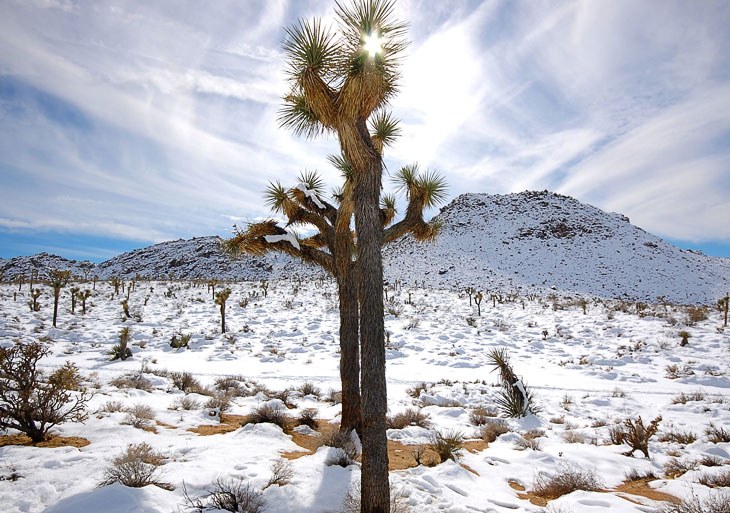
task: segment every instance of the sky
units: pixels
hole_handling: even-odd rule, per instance
[[[148,1],[4,0],[0,2],[0,258],[46,251],[70,258],[102,261],[124,251],[167,240],[217,234],[229,237],[232,226],[270,216],[261,195],[270,180],[294,185],[299,171],[317,169],[332,187],[341,181],[325,157],[339,150],[334,137],[304,140],[277,126],[277,114],[287,89],[281,44],[285,28],[300,18],[321,17],[326,24],[334,21],[333,1],[285,0]],[[400,92],[391,103],[393,115],[401,120],[402,136],[385,154],[388,173],[413,162],[442,173],[449,181],[449,200],[465,192],[505,193],[548,189],[629,217],[632,223],[684,248],[701,249],[710,255],[730,256],[730,1],[693,2],[664,0],[535,1],[400,0],[397,17],[409,23],[410,46],[403,60]]]

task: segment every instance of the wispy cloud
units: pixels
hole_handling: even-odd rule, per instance
[[[317,168],[335,185],[339,175],[326,163],[326,154],[338,151],[335,140],[304,141],[278,128],[276,118],[280,97],[287,92],[280,45],[284,28],[300,17],[320,16],[331,22],[333,12],[330,0],[300,2],[272,1],[161,4],[135,1],[95,3],[41,0],[0,3],[0,168],[3,178],[0,193],[0,227],[5,231],[52,230],[89,233],[149,241],[230,231],[230,220],[268,217],[260,195],[270,179],[290,183],[301,168]],[[402,120],[404,135],[386,157],[389,170],[415,160],[445,172],[453,192],[502,192],[549,188],[604,208],[623,212],[641,227],[675,239],[730,240],[730,167],[730,66],[725,55],[729,44],[730,4],[721,1],[687,2],[581,1],[544,2],[401,0],[397,9],[411,24],[412,45],[404,62],[402,88],[392,107]]]

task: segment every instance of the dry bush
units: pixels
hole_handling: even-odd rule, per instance
[[[698,462],[690,459],[681,460],[675,457],[670,459],[664,464],[665,476],[672,478],[679,477],[687,472],[697,470],[698,468]]]
[[[345,468],[353,464],[358,456],[358,450],[352,438],[352,434],[348,432],[344,432],[335,429],[331,431],[322,438],[322,445],[338,449],[331,454],[326,463],[330,466],[337,465]]]
[[[703,466],[710,467],[721,466],[726,464],[730,462],[730,461],[715,455],[705,454],[698,460],[698,463]]]
[[[713,491],[707,498],[701,499],[693,493],[691,497],[684,499],[678,503],[665,503],[659,511],[661,513],[730,513],[730,493],[724,492],[717,492]]]
[[[327,393],[322,399],[323,401],[328,402],[334,404],[340,404],[342,401],[342,395],[341,391],[330,389]]]
[[[498,412],[496,408],[477,407],[471,410],[469,417],[470,423],[475,426],[482,426],[489,422],[489,419],[496,417]]]
[[[412,425],[426,428],[430,427],[429,416],[416,409],[406,409],[406,410],[391,417],[390,416],[386,418],[386,423],[387,429],[402,429]]]
[[[115,378],[110,381],[110,384],[118,388],[132,388],[150,392],[153,390],[152,383],[139,372],[125,375]]]
[[[707,310],[703,307],[698,307],[690,306],[687,310],[687,325],[691,326],[708,318],[707,314]]]
[[[100,407],[97,413],[111,413],[127,411],[124,405],[121,401],[110,400]]]
[[[482,427],[480,431],[480,435],[482,439],[489,443],[493,442],[501,435],[510,431],[507,425],[504,421],[500,419],[491,420]]]
[[[63,366],[57,369],[49,376],[48,383],[53,386],[67,390],[78,391],[82,379],[77,366],[70,361],[66,361]]]
[[[272,474],[264,488],[265,489],[273,485],[282,486],[289,484],[294,475],[294,472],[290,462],[284,459],[279,459],[274,462],[270,468]]]
[[[717,427],[711,422],[705,432],[708,438],[708,441],[712,443],[726,443],[730,442],[730,430],[727,430],[721,427]]]
[[[521,437],[514,442],[514,447],[518,450],[524,450],[531,449],[529,450],[539,451],[541,450],[539,438],[534,438],[530,439],[530,438]]]
[[[290,417],[283,409],[274,407],[270,405],[262,405],[262,406],[255,408],[249,415],[245,424],[272,423],[284,429],[286,428]]]
[[[311,395],[311,396],[320,397],[320,389],[315,386],[312,382],[306,382],[300,386],[297,390],[304,396]]]
[[[412,513],[412,508],[408,505],[406,492],[401,489],[394,489],[391,485],[390,496],[390,504],[389,513]],[[343,501],[343,508],[342,513],[361,513],[361,491],[359,483],[355,482]]]
[[[295,408],[296,404],[291,401],[292,389],[286,388],[280,391],[269,391],[269,397],[271,398],[278,399],[284,403],[287,408]]]
[[[625,473],[625,480],[630,482],[632,481],[653,480],[658,479],[658,477],[653,470],[649,470],[641,471],[636,468],[632,468]]]
[[[577,431],[571,431],[566,431],[561,434],[561,438],[567,443],[572,444],[583,444],[586,440],[586,436],[581,433]]]
[[[126,425],[130,425],[136,428],[143,429],[150,426],[151,422],[155,418],[153,410],[149,406],[141,404],[137,404],[127,410],[128,411],[127,415],[122,423]]]
[[[36,367],[39,360],[50,353],[50,349],[39,342],[22,343],[18,342],[11,347],[0,347],[0,429],[10,428],[19,430],[29,436],[34,444],[47,438],[49,430],[54,426],[67,421],[80,422],[86,419],[85,410],[89,397],[85,392],[72,392],[58,384],[43,382],[44,373]]]
[[[691,444],[697,440],[697,436],[693,432],[689,431],[682,431],[673,429],[667,431],[663,433],[659,439],[660,442],[671,442],[678,443],[684,445]]]
[[[317,423],[316,418],[318,414],[318,410],[314,408],[308,408],[301,411],[297,419],[297,425],[305,425],[313,429],[317,429]]]
[[[699,483],[705,486],[713,488],[718,487],[730,487],[730,471],[726,470],[716,474],[705,474],[701,476],[698,480]]]
[[[694,371],[689,364],[685,364],[681,367],[677,364],[672,364],[665,367],[665,370],[667,379],[677,379],[682,377],[686,377],[694,375]]]
[[[244,397],[252,395],[251,390],[245,386],[246,380],[243,376],[228,376],[215,379],[215,390],[240,397]]]
[[[632,448],[623,455],[632,456],[635,451],[640,450],[649,460],[649,451],[648,446],[650,438],[657,432],[658,426],[662,419],[661,417],[655,418],[648,426],[644,426],[641,415],[636,420],[630,419],[624,420],[622,427],[614,426],[609,431],[612,443],[618,445],[626,443]]]
[[[184,396],[176,399],[172,405],[171,409],[175,410],[179,409],[186,410],[194,410],[200,408],[200,401],[188,395],[184,395]]]
[[[154,485],[167,490],[175,489],[169,484],[159,480],[160,476],[159,468],[164,462],[164,457],[145,442],[140,444],[130,444],[123,453],[112,460],[111,465],[106,468],[104,474],[104,479],[98,486],[104,486],[119,482],[125,486],[138,488],[150,485]]]
[[[220,412],[225,412],[229,410],[231,406],[231,395],[228,393],[214,393],[212,397],[205,403],[205,408],[217,410]]]
[[[426,382],[422,382],[414,386],[406,389],[406,393],[414,399],[419,399],[421,392],[428,390],[429,386]]]
[[[266,500],[262,493],[242,478],[238,478],[226,480],[218,478],[215,483],[213,489],[208,491],[203,497],[191,498],[185,488],[184,497],[186,505],[192,512],[199,513],[207,511],[227,511],[233,513],[263,513],[266,508]]]
[[[432,434],[429,445],[429,448],[435,452],[439,457],[441,463],[442,463],[449,459],[456,461],[459,453],[463,447],[464,437],[462,433],[456,430],[451,430],[444,432],[436,431]]]
[[[681,393],[676,397],[672,399],[672,404],[685,404],[691,401],[700,401],[704,400],[706,396],[702,390],[698,390],[689,394]]]
[[[536,495],[546,499],[553,500],[577,490],[594,491],[601,489],[604,486],[600,479],[593,470],[586,470],[574,465],[562,465],[553,475],[544,472],[540,472],[536,475],[532,492]]]
[[[198,380],[189,372],[172,372],[170,375],[174,386],[185,393],[193,392],[198,393],[202,390],[202,388]]]

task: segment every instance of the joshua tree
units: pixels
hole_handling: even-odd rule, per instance
[[[29,303],[30,308],[32,312],[37,312],[40,310],[40,306],[38,302],[38,298],[39,298],[42,292],[41,290],[37,289],[32,289],[31,294],[32,299]]]
[[[726,295],[725,297],[717,301],[718,308],[720,312],[724,312],[724,327],[727,327],[728,323],[728,313],[730,302],[730,295]]]
[[[112,357],[112,360],[116,360],[119,359],[124,360],[128,358],[132,357],[132,352],[128,345],[131,338],[131,333],[129,327],[125,327],[120,330],[119,337],[119,342],[113,346],[109,353]]]
[[[478,308],[478,314],[480,317],[481,313],[481,308],[480,306],[483,298],[483,294],[480,292],[476,292],[474,297],[474,301]]]
[[[54,293],[53,327],[56,327],[58,303],[61,289],[66,286],[71,275],[70,271],[65,271],[55,270],[51,272],[51,279],[50,283],[53,289]]]
[[[115,291],[115,295],[118,295],[119,291],[119,288],[122,284],[122,280],[118,277],[112,277],[110,280],[111,285],[114,287]]]
[[[18,292],[20,291],[25,280],[25,275],[21,274],[16,277],[16,282],[18,283],[19,289],[18,287]]]
[[[98,275],[94,275],[93,278],[93,288],[94,292],[95,290],[96,283],[99,278]]]
[[[229,297],[231,293],[231,288],[227,288],[217,293],[214,300],[215,304],[220,305],[221,323],[221,327],[222,333],[226,333],[225,324],[225,308],[226,302]]]
[[[91,292],[87,289],[85,290],[77,293],[77,299],[81,301],[82,309],[82,314],[85,315],[86,313],[86,300],[91,296]]]
[[[355,275],[356,262],[352,259],[355,252],[354,236],[350,228],[352,213],[352,179],[346,162],[340,157],[332,157],[331,161],[344,173],[345,185],[334,193],[338,209],[320,196],[323,192],[322,181],[315,172],[300,173],[298,185],[288,190],[279,184],[271,184],[266,194],[267,203],[277,212],[286,215],[289,221],[286,226],[309,222],[320,230],[315,235],[301,241],[271,220],[250,225],[246,231],[237,230],[236,236],[225,243],[225,248],[235,255],[245,252],[260,256],[268,251],[280,251],[318,265],[337,279],[340,308],[340,370],[342,385],[342,410],[341,431],[355,429],[361,434],[361,418],[359,376],[358,303]],[[405,219],[384,230],[383,241],[388,243],[409,232],[418,240],[431,240],[436,234],[439,226],[426,223],[422,216],[423,207],[434,205],[444,199],[445,181],[435,173],[419,174],[417,165],[403,167],[394,180],[405,192],[409,205]],[[391,223],[396,213],[394,196],[385,195],[382,202],[381,217],[384,227]]]
[[[212,299],[215,299],[216,298],[215,287],[218,282],[217,280],[213,279],[212,279],[208,281],[208,288],[209,292],[212,288]]]
[[[128,300],[126,299],[125,299],[121,301],[121,305],[126,318],[130,318],[131,316],[129,310]]]
[[[398,56],[407,45],[405,38],[406,25],[393,20],[394,0],[353,0],[349,7],[337,2],[335,9],[340,24],[337,35],[324,27],[319,20],[303,21],[288,29],[284,45],[288,79],[292,88],[281,115],[282,125],[292,129],[296,134],[311,137],[327,132],[337,134],[343,155],[354,170],[353,199],[356,231],[358,235],[358,261],[357,284],[360,307],[360,337],[362,353],[362,382],[367,384],[362,393],[363,446],[362,467],[362,511],[366,513],[383,513],[389,510],[390,502],[386,429],[387,398],[385,368],[382,244],[383,236],[380,214],[380,194],[383,164],[378,147],[386,142],[378,136],[378,124],[389,125],[392,118],[383,110],[396,91]],[[368,120],[375,131],[375,138],[368,129]]]
[[[80,290],[78,287],[73,287],[70,289],[71,297],[72,315],[76,314],[75,313],[75,309],[76,301],[78,297],[78,294]]]

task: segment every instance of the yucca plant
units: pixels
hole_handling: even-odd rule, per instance
[[[229,297],[231,293],[231,288],[226,288],[216,294],[214,303],[220,306],[221,322],[221,327],[222,333],[226,334],[225,323],[225,310],[226,302]]]
[[[38,303],[38,299],[43,292],[39,289],[31,289],[31,300],[28,304],[32,312],[38,312],[40,309],[40,304]]]
[[[91,296],[91,292],[87,288],[86,290],[78,292],[77,293],[77,299],[81,301],[82,311],[82,315],[86,315],[86,303],[87,299]]]
[[[114,294],[118,296],[119,290],[119,288],[122,284],[122,280],[118,277],[113,277],[110,280],[110,284],[114,287],[115,291]]]
[[[723,326],[727,328],[728,322],[728,312],[730,304],[730,295],[726,295],[725,297],[718,300],[717,305],[720,312],[724,314],[724,322]]]
[[[75,309],[77,297],[77,295],[80,289],[77,287],[73,287],[70,289],[71,297],[71,311],[72,315],[75,315]]]
[[[131,339],[131,333],[129,327],[125,327],[120,330],[119,337],[119,342],[113,346],[109,353],[113,360],[119,359],[124,360],[132,356],[132,352],[128,345]]]
[[[496,402],[505,415],[512,417],[523,417],[536,412],[533,395],[529,389],[515,373],[509,361],[509,357],[506,349],[502,348],[496,349],[496,348],[487,353],[487,357],[490,361],[491,365],[499,372],[502,389],[497,397]]]
[[[58,302],[61,289],[67,285],[71,275],[71,271],[51,270],[50,284],[53,289],[54,296],[53,327],[56,327],[57,318]]]

